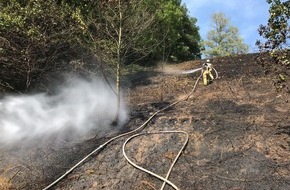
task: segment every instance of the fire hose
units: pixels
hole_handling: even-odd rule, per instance
[[[188,142],[189,136],[187,132],[181,131],[161,131],[157,132],[152,132],[142,133],[136,134],[130,137],[124,142],[122,150],[125,158],[130,164],[138,169],[147,173],[163,181],[163,186],[162,184],[161,190],[164,188],[166,183],[173,187],[175,190],[179,190],[179,188],[170,181],[169,182],[168,178],[174,166],[178,159]],[[132,139],[138,136],[144,135],[161,134],[165,134],[168,133],[181,133],[186,135],[186,139],[182,147],[175,158],[170,167],[165,178],[150,171],[140,166],[139,166],[129,159],[125,151],[126,144]]]
[[[86,156],[72,167],[68,170],[62,175],[54,181],[44,188],[41,190],[47,190],[49,189],[58,183],[80,165],[97,152],[100,151],[107,145],[113,141],[117,139],[128,135],[133,135],[130,137],[124,142],[122,150],[123,150],[123,154],[126,160],[133,166],[144,172],[145,172],[163,181],[163,186],[162,184],[161,190],[164,188],[166,183],[173,187],[175,190],[179,190],[179,188],[171,182],[168,179],[169,176],[173,167],[174,166],[185,147],[188,141],[188,133],[187,133],[183,131],[163,131],[152,133],[137,133],[137,132],[142,131],[145,127],[156,115],[177,104],[184,101],[187,101],[192,94],[194,92],[199,81],[202,76],[202,72],[201,74],[197,79],[191,91],[184,99],[176,101],[165,107],[156,111],[141,125],[137,128],[133,130],[116,136],[110,139],[104,143],[102,144]],[[146,169],[139,166],[131,161],[126,154],[125,149],[127,143],[132,139],[138,136],[145,135],[156,134],[159,133],[181,133],[186,135],[186,140],[183,145],[170,167],[165,178]],[[191,70],[190,71],[182,73],[183,74],[193,73],[203,69],[201,68],[197,69]],[[213,68],[216,73],[216,78],[218,78],[218,72]]]

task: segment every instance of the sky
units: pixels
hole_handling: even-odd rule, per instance
[[[203,40],[206,40],[206,35],[211,29],[211,18],[214,13],[222,12],[229,20],[231,25],[237,27],[239,31],[239,35],[243,38],[245,43],[249,46],[249,52],[256,52],[259,50],[255,45],[256,40],[264,38],[259,36],[258,29],[260,24],[266,25],[269,17],[269,4],[264,0],[181,0],[182,4],[185,4],[189,12],[189,16],[197,18],[197,23],[196,25],[200,28],[199,32]]]

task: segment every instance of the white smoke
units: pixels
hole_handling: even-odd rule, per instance
[[[117,107],[117,99],[115,93],[99,80],[88,81],[78,80],[73,80],[61,89],[57,95],[53,96],[49,96],[45,94],[40,94],[28,96],[12,96],[4,98],[0,103],[0,142],[5,143],[13,143],[13,142],[25,139],[31,139],[69,129],[77,132],[78,133],[85,133],[100,126],[107,126],[107,130],[114,119],[116,115]],[[122,100],[120,111],[119,123],[124,123],[127,117],[127,111],[124,103]]]

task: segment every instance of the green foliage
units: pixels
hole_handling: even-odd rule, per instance
[[[239,36],[239,32],[237,28],[231,25],[229,19],[225,17],[226,16],[222,13],[216,13],[212,15],[212,30],[209,31],[207,35],[207,41],[206,39],[203,43],[205,49],[203,52],[207,57],[211,57],[226,56],[234,54],[238,54],[247,53],[248,51],[248,45],[244,44],[243,39]]]
[[[11,33],[11,31],[15,32],[15,35],[22,35],[33,40],[45,40],[45,38],[53,36],[59,40],[66,40],[70,39],[71,35],[67,36],[67,27],[64,26],[67,24],[75,25],[78,21],[73,18],[70,18],[72,13],[67,7],[58,7],[53,1],[49,2],[42,0],[27,1],[27,3],[23,3],[26,1],[11,0],[10,3],[3,7],[0,15],[0,19],[1,33],[6,32]]]
[[[150,34],[154,31],[150,28],[153,22],[152,15],[150,15],[150,9],[144,6],[144,1],[131,0],[130,3],[126,1],[115,2],[102,4],[98,4],[98,8],[93,10],[88,14],[83,16],[85,21],[86,31],[88,34],[89,39],[88,41],[93,43],[86,44],[100,57],[107,63],[114,65],[118,63],[123,64],[128,64],[133,63],[131,61],[135,55],[146,55],[153,50],[150,47],[150,51],[148,47],[153,42],[149,40]]]
[[[289,50],[290,27],[290,0],[266,0],[270,4],[268,24],[265,26],[261,24],[258,30],[260,35],[266,39],[266,42],[257,41],[256,44],[262,50],[270,50],[270,54],[277,62],[285,65],[289,65],[290,63],[289,59],[287,57],[287,53]]]
[[[196,19],[188,17],[188,12],[185,6],[182,6],[180,1],[176,0],[164,0],[158,9],[157,14],[157,18],[160,23],[159,28],[159,34],[158,38],[161,39],[163,38],[163,44],[158,48],[156,53],[166,59],[169,56],[170,59],[174,61],[179,61],[197,58],[200,58],[200,48],[199,43],[201,38],[198,31],[199,29],[196,25]]]
[[[181,5],[180,0],[138,0],[118,1],[66,0],[0,0],[1,11],[0,16],[0,85],[4,85],[11,89],[17,89],[21,91],[28,90],[33,83],[39,82],[43,78],[48,77],[47,73],[57,71],[59,72],[76,68],[68,62],[76,59],[83,52],[89,52],[94,54],[104,62],[113,65],[119,64],[123,66],[138,62],[146,63],[170,57],[174,60],[185,60],[200,57],[200,37],[195,18],[190,18],[187,14],[187,9]]]
[[[119,33],[118,26],[122,25],[122,44],[119,44],[121,49],[120,53],[122,54],[124,64],[130,64],[138,62],[144,63],[148,63],[148,59],[153,60],[166,59],[169,57],[179,60],[185,60],[200,57],[200,50],[199,45],[200,37],[196,23],[196,19],[190,18],[187,14],[187,9],[180,5],[180,1],[174,0],[164,0],[160,1],[150,0],[131,0],[129,1],[122,1],[119,10],[117,3],[111,3],[104,4],[100,3],[97,10],[92,11],[88,16],[84,16],[87,20],[87,27],[89,30],[89,35],[93,42],[94,49],[100,54],[106,55],[107,59],[106,62],[116,62],[111,59],[117,57],[116,52]],[[123,17],[120,23],[119,12]]]
[[[189,18],[185,13],[181,22],[182,24],[180,31],[179,29],[180,35],[180,37],[175,46],[174,46],[172,54],[177,56],[178,60],[184,60],[197,59],[201,58],[200,47],[200,42],[201,38],[199,32],[198,33],[199,28],[196,25],[197,19],[193,18]]]
[[[66,53],[73,44],[77,44],[82,33],[81,26],[78,19],[73,16],[75,11],[71,10],[68,6],[58,6],[54,1],[36,0],[31,1],[17,0],[6,1],[4,0],[0,0],[1,11],[0,14],[0,52],[1,74],[0,83],[5,85],[12,89],[15,88],[22,90],[28,90],[33,82],[35,81],[48,70],[55,69],[55,62]]]

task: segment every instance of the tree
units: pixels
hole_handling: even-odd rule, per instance
[[[278,91],[286,88],[286,92],[290,93],[289,88],[290,84],[289,83],[289,68],[290,62],[289,58],[290,52],[289,48],[290,28],[290,0],[266,0],[270,5],[269,11],[270,15],[269,14],[268,24],[265,26],[261,24],[258,30],[260,35],[265,38],[265,42],[257,41],[256,44],[262,52],[264,51],[269,52],[271,57],[275,60],[276,63],[280,64],[280,67],[275,67],[275,71],[276,75],[274,79],[274,85]],[[272,67],[271,65],[268,67]]]
[[[53,86],[53,83],[56,82],[56,78],[61,79],[68,73],[78,72],[81,70],[76,68],[77,65],[69,61],[79,58],[81,54],[88,50],[81,44],[84,40],[83,33],[83,25],[80,21],[77,10],[64,3],[54,1],[38,0],[31,1],[27,0],[14,0],[8,1],[4,0],[0,0],[0,5],[1,9],[0,16],[0,62],[1,66],[0,75],[0,85],[2,89],[20,93],[32,91],[36,88],[41,88],[44,90],[48,90],[47,84]]]
[[[172,56],[176,57],[178,60],[182,61],[201,58],[201,49],[200,45],[201,39],[199,32],[199,27],[196,26],[197,19],[195,18],[190,17],[187,15],[187,11],[185,7],[181,7],[183,8],[183,13],[184,13],[181,20],[181,25],[179,30],[179,34],[180,38],[178,39],[173,47]]]
[[[188,12],[185,6],[182,6],[180,0],[161,0],[159,6],[157,10],[157,18],[159,22],[159,29],[157,38],[163,42],[161,46],[156,50],[156,55],[159,55],[159,59],[163,59],[173,61],[179,61],[186,60],[194,58],[200,58],[200,40],[199,29],[196,25],[196,19],[188,16]]]
[[[91,49],[102,61],[111,66],[111,70],[114,70],[115,74],[115,80],[114,90],[116,94],[117,104],[116,116],[114,120],[113,124],[118,124],[120,107],[121,83],[121,79],[124,67],[129,64],[132,64],[153,52],[158,43],[150,39],[154,32],[155,24],[155,13],[151,6],[148,6],[148,2],[153,3],[153,0],[130,0],[126,1],[116,0],[114,1],[91,1],[90,7],[94,7],[94,9],[87,14],[80,14],[80,19],[84,24],[84,34],[88,40],[84,41]],[[82,13],[81,8],[79,7],[79,12]]]
[[[258,30],[260,35],[267,40],[263,43],[261,41],[257,41],[256,44],[262,51],[270,51],[271,55],[277,62],[286,65],[290,64],[289,58],[288,60],[287,55],[290,46],[289,42],[290,34],[290,0],[266,0],[270,5],[269,11],[270,15],[267,26],[261,25]]]
[[[116,80],[115,91],[119,100],[122,71],[126,65],[147,60],[154,61],[161,58],[171,56],[180,59],[189,59],[193,54],[199,55],[199,45],[200,38],[197,27],[195,26],[196,20],[188,17],[186,8],[180,4],[180,0],[124,0],[100,0],[96,1],[88,0],[55,0],[51,1],[41,0],[10,0],[0,0],[0,61],[1,65],[0,76],[0,85],[17,91],[26,92],[35,86],[31,84],[42,83],[42,79],[53,80],[56,76],[51,77],[48,73],[53,72],[64,73],[68,70],[73,71],[75,67],[81,68],[76,71],[88,71],[84,68],[87,64],[89,69],[98,69],[92,64],[88,64],[83,61],[74,61],[78,59],[83,60],[82,54],[94,55],[97,59],[109,66],[111,70],[115,72]]]
[[[227,56],[233,54],[240,54],[247,53],[248,51],[248,45],[244,44],[243,39],[239,36],[239,32],[237,28],[231,25],[229,19],[225,17],[226,16],[222,13],[216,13],[212,15],[212,19],[211,24],[212,30],[209,31],[207,35],[207,40],[204,41],[203,44],[205,46],[205,50],[202,52],[208,57]]]

